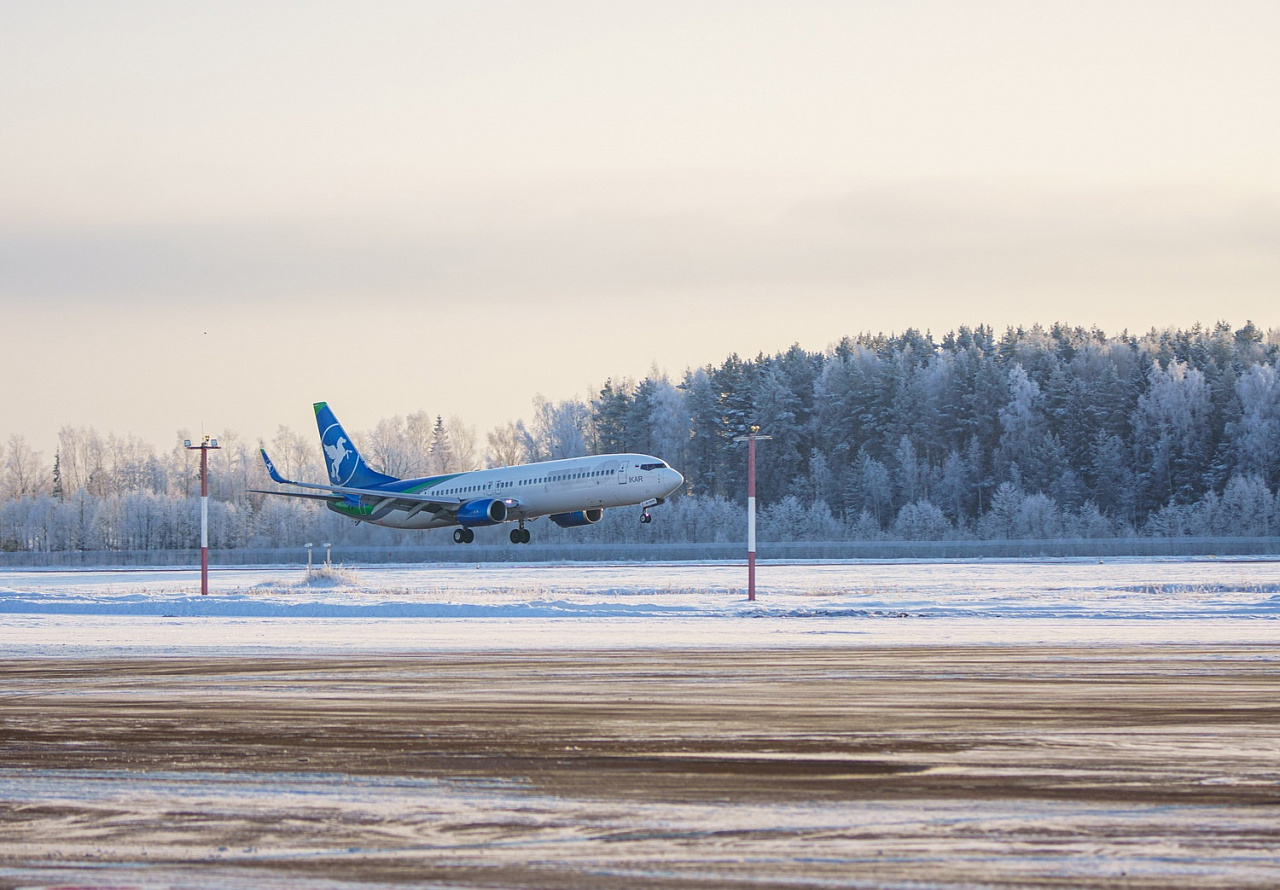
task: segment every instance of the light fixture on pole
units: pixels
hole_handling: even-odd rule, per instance
[[[747,516],[748,572],[748,601],[755,601],[756,528],[756,477],[755,473],[756,459],[756,441],[771,440],[772,437],[758,435],[759,426],[751,426],[749,435],[734,438],[735,442],[747,441],[748,445],[748,512]]]
[[[209,450],[216,450],[220,448],[217,441],[209,436],[204,436],[201,444],[193,446],[190,440],[184,440],[184,446],[189,450],[199,450],[201,454],[200,478],[201,482],[201,595],[208,595],[208,461],[207,456]]]

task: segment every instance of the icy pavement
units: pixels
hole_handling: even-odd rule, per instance
[[[310,775],[77,773],[29,776],[8,795],[46,807],[53,801],[92,801],[104,840],[55,845],[61,857],[83,857],[85,865],[53,864],[46,869],[0,867],[0,879],[47,887],[52,881],[82,887],[131,885],[201,888],[299,886],[299,874],[327,869],[340,876],[358,861],[375,877],[406,857],[447,858],[447,871],[522,875],[519,887],[585,880],[595,886],[687,886],[974,887],[1027,883],[1039,886],[1155,885],[1210,886],[1225,878],[1242,886],[1274,886],[1280,875],[1274,856],[1274,813],[1227,808],[1016,801],[982,803],[940,800],[778,804],[643,804],[550,797],[513,789],[456,787],[440,781]],[[388,880],[349,882],[314,876],[305,885],[311,888],[381,887],[400,883]],[[152,830],[132,844],[119,845],[122,810],[130,814],[129,833]],[[189,814],[186,825],[162,808],[183,805],[199,809],[198,824]],[[10,848],[10,854],[36,854],[54,845],[39,842]],[[437,879],[413,886],[468,886],[463,882],[446,884]],[[174,868],[182,860],[198,865],[197,870]],[[282,837],[295,836],[281,858]],[[945,872],[929,867],[946,858]],[[291,882],[280,878],[296,865]]]
[[[171,887],[205,890],[229,887],[635,887],[698,890],[708,887],[1274,887],[1279,881],[1280,733],[1275,718],[1277,648],[1253,646],[1061,647],[848,649],[440,653],[422,656],[0,660],[0,886]]]

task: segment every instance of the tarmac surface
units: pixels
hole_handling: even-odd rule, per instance
[[[466,653],[385,657],[0,659],[0,886],[214,886],[645,887],[1263,887],[1280,882],[1280,645],[1010,646]]]

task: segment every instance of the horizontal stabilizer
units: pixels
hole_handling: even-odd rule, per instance
[[[251,493],[258,493],[270,495],[316,500],[329,502],[333,502],[336,498],[332,495],[311,494],[287,491],[255,489],[246,489]]]

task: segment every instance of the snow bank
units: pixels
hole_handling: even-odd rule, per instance
[[[9,655],[44,655],[96,650],[128,654],[361,651],[680,646],[762,647],[865,644],[904,645],[929,644],[1274,641],[1280,609],[1280,561],[1061,561],[1036,562],[767,564],[760,569],[759,599],[748,603],[741,585],[743,567],[728,564],[398,566],[362,568],[350,581],[310,585],[301,572],[259,568],[214,571],[211,596],[200,597],[198,571],[0,572],[0,650]]]

